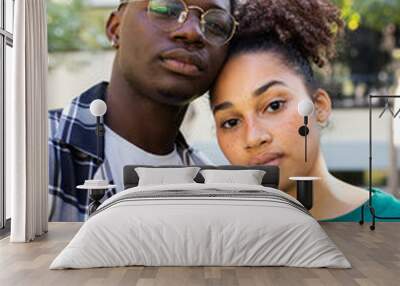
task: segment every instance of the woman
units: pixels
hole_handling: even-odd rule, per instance
[[[327,0],[287,0],[282,1],[262,0],[249,1],[241,7],[236,15],[240,23],[238,36],[232,45],[228,60],[211,92],[211,102],[216,124],[218,141],[223,153],[233,165],[279,165],[281,172],[280,189],[295,197],[296,185],[287,178],[294,176],[316,176],[322,179],[315,184],[313,215],[317,220],[356,221],[360,220],[360,208],[368,201],[368,192],[339,180],[329,173],[320,148],[320,138],[323,127],[327,125],[332,109],[331,101],[327,92],[318,87],[314,77],[311,62],[321,67],[334,56],[336,40],[342,29],[343,24],[340,18],[340,11]],[[298,103],[305,99],[312,99],[316,110],[309,119],[310,134],[308,138],[308,162],[304,160],[304,138],[298,135],[298,128],[303,125],[303,118],[297,114]],[[375,189],[374,203],[380,216],[400,216],[400,201],[385,193]]]

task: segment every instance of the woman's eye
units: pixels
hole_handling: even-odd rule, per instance
[[[271,103],[267,106],[266,111],[269,112],[275,112],[281,109],[283,106],[285,102],[283,101],[275,101]]]
[[[239,124],[239,120],[237,119],[229,119],[231,120],[224,121],[221,125],[222,128],[227,129],[231,129],[238,125]]]

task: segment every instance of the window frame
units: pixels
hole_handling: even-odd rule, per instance
[[[0,11],[1,15],[0,28],[0,57],[1,61],[0,72],[0,237],[8,233],[9,233],[10,225],[10,219],[7,220],[6,213],[6,199],[5,176],[5,126],[6,128],[5,119],[5,107],[6,81],[6,60],[7,56],[6,54],[7,46],[13,49],[13,34],[7,31],[6,22],[6,0],[0,0]],[[14,13],[15,0],[7,0],[12,2],[13,7],[12,12]],[[12,18],[15,15],[11,15]]]

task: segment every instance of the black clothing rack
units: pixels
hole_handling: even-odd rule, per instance
[[[372,218],[372,223],[370,226],[370,230],[375,230],[376,223],[376,219],[383,220],[400,220],[400,217],[384,217],[377,215],[375,209],[373,205],[372,186],[372,99],[375,98],[380,98],[380,99],[384,98],[387,100],[387,104],[385,107],[385,109],[389,107],[389,110],[393,117],[396,116],[390,108],[388,99],[393,98],[400,98],[400,95],[369,95],[369,193],[368,208],[371,214]],[[360,225],[364,224],[364,210],[365,206],[363,205],[361,209],[361,216]],[[381,113],[381,117],[382,116],[385,110]]]

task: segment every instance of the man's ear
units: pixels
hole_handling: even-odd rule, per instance
[[[318,89],[314,95],[313,98],[314,103],[317,122],[321,124],[326,124],[328,121],[332,112],[332,102],[329,95],[326,91],[322,89]]]
[[[119,47],[119,43],[120,35],[119,36],[120,30],[120,26],[122,21],[122,17],[125,7],[122,7],[112,12],[109,17],[106,24],[106,34],[113,47],[117,49]]]

